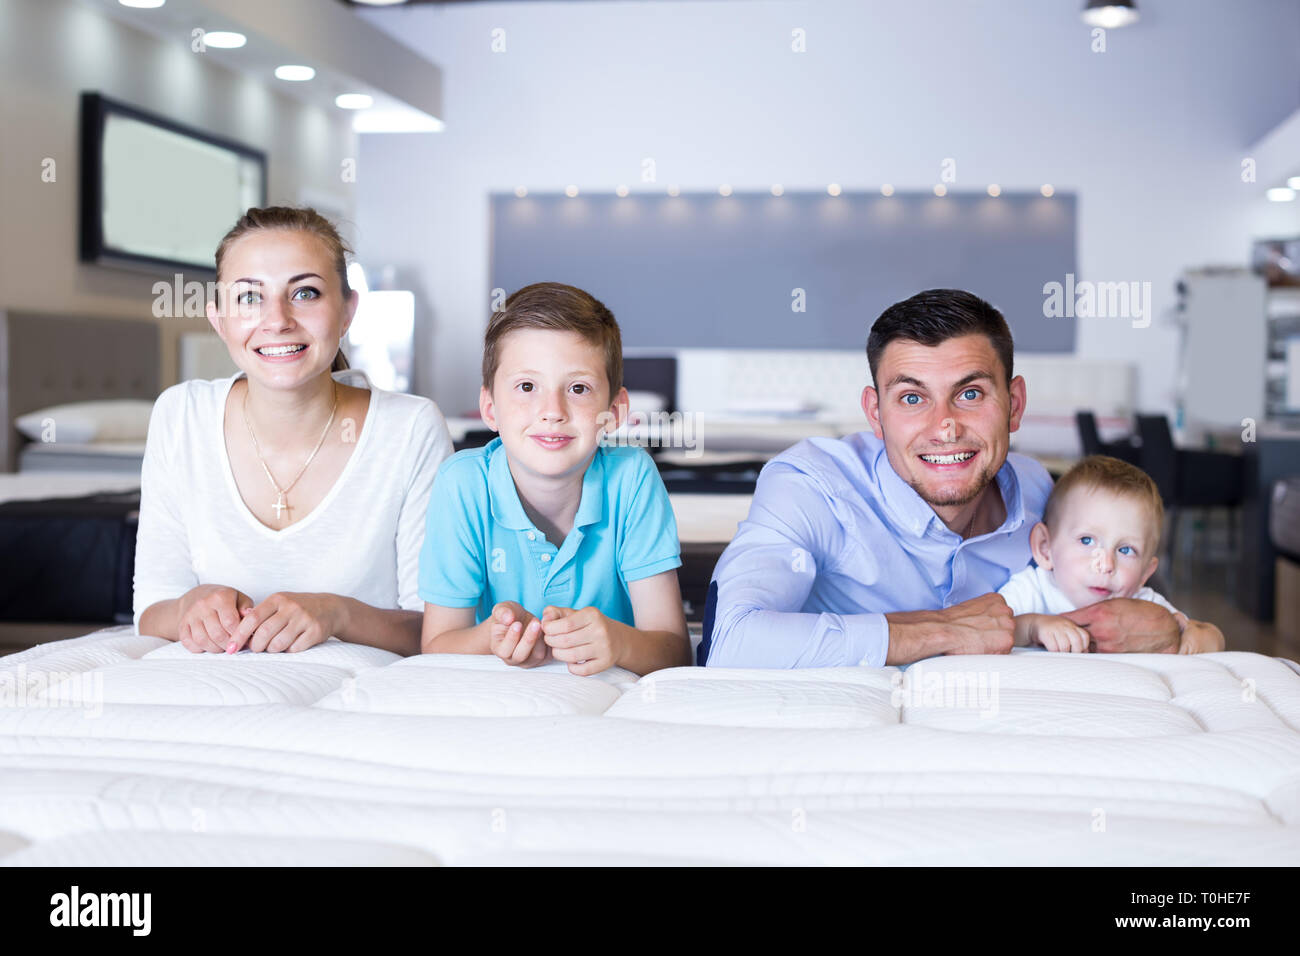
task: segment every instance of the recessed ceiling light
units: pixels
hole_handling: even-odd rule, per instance
[[[1054,195],[1054,187],[1049,184],[1045,184],[1040,187],[1040,192],[1042,196],[1049,198]]]
[[[679,186],[675,185],[669,185],[667,188],[667,194],[671,197],[676,197],[680,195],[680,190]]]
[[[894,193],[894,187],[890,184],[883,184],[881,187],[881,194],[886,197],[891,197]]]
[[[940,183],[935,185],[933,188],[934,195],[938,197],[943,197],[947,194],[947,190],[944,184]]]
[[[1295,190],[1300,190],[1300,176],[1289,177],[1287,181],[1287,186]]]
[[[202,42],[206,46],[222,49],[236,49],[244,46],[247,40],[245,35],[237,32],[229,31],[205,31],[202,36]]]
[[[719,188],[719,194],[724,197],[729,197],[732,193],[732,187],[728,184],[722,184]]]
[[[830,183],[827,188],[828,194],[833,197],[837,197],[841,194],[842,190],[840,185],[836,183]]]
[[[629,193],[629,188],[625,185],[619,185],[616,189],[616,194],[621,198],[626,197]]]
[[[337,96],[335,100],[336,106],[343,109],[355,110],[366,109],[373,105],[373,99],[370,95],[362,93],[345,93]]]
[[[1294,200],[1296,195],[1296,190],[1286,187],[1275,187],[1267,190],[1267,197],[1270,201],[1277,202],[1288,202]]]
[[[776,197],[782,196],[784,192],[783,186],[779,184],[773,184],[771,188],[771,194]]]
[[[274,74],[278,79],[295,82],[310,81],[315,75],[315,69],[308,66],[298,65],[282,65],[275,69]]]
[[[527,195],[527,188],[521,185],[516,187],[514,191],[515,195],[519,198],[525,198]]]
[[[576,185],[568,185],[565,189],[565,194],[570,198],[574,198],[578,196],[579,190]]]
[[[1000,184],[990,184],[987,188],[988,195],[995,198],[1001,195],[1001,191]]]
[[[1081,14],[1083,21],[1091,26],[1106,28],[1119,28],[1137,21],[1139,16],[1135,0],[1090,0]]]
[[[132,8],[150,9],[164,6],[165,0],[118,0],[121,5]]]

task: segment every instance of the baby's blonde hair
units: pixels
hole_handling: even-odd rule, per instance
[[[1158,548],[1162,532],[1164,511],[1161,496],[1155,483],[1145,472],[1133,465],[1113,457],[1093,454],[1076,463],[1057,481],[1045,506],[1042,522],[1053,531],[1064,501],[1070,492],[1077,489],[1105,491],[1135,500],[1145,506],[1150,518],[1153,537],[1153,550]]]

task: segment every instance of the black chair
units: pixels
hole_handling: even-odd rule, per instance
[[[1179,520],[1187,509],[1227,509],[1229,548],[1234,559],[1229,561],[1229,575],[1235,568],[1237,512],[1244,498],[1244,457],[1236,454],[1202,450],[1176,449],[1167,418],[1163,415],[1137,415],[1137,430],[1141,441],[1138,465],[1152,478],[1160,492],[1168,515],[1167,553],[1170,559],[1169,572],[1173,578]]]
[[[1077,411],[1075,417],[1082,450],[1085,456],[1098,455],[1108,455],[1135,465],[1139,464],[1138,450],[1131,438],[1106,443],[1101,440],[1094,413],[1090,411]]]

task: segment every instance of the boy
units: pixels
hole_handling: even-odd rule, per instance
[[[1023,646],[1038,644],[1050,651],[1087,652],[1091,641],[1087,630],[1060,615],[1110,598],[1129,597],[1152,601],[1171,611],[1182,630],[1179,653],[1223,651],[1224,634],[1212,624],[1190,620],[1145,584],[1157,567],[1157,552],[1163,520],[1163,507],[1157,487],[1146,473],[1118,459],[1100,455],[1087,457],[1069,469],[1055,485],[1045,507],[1042,521],[1031,530],[1030,543],[1035,564],[1017,573],[999,591],[1015,615],[1015,645]]]
[[[617,665],[638,674],[690,663],[689,644],[676,571],[681,564],[676,524],[664,486],[650,457],[643,448],[600,445],[601,436],[620,427],[627,413],[628,395],[622,384],[622,336],[611,312],[586,292],[557,283],[538,283],[516,291],[491,318],[485,336],[479,413],[497,436],[486,447],[459,452],[441,465],[431,493],[420,565],[419,592],[426,605],[422,630],[422,652],[493,654],[511,665],[533,667],[552,659],[565,662],[573,675],[589,675]]]

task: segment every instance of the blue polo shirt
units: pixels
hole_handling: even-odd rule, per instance
[[[430,497],[419,570],[419,595],[427,603],[447,607],[476,607],[476,623],[484,620],[499,601],[513,600],[538,617],[546,605],[576,608],[595,607],[608,617],[634,627],[628,583],[681,566],[677,527],[666,490],[650,455],[640,447],[599,446],[583,477],[581,499],[572,529],[559,549],[528,519],[516,489],[500,436],[484,447],[464,450],[447,459],[438,470]]]

